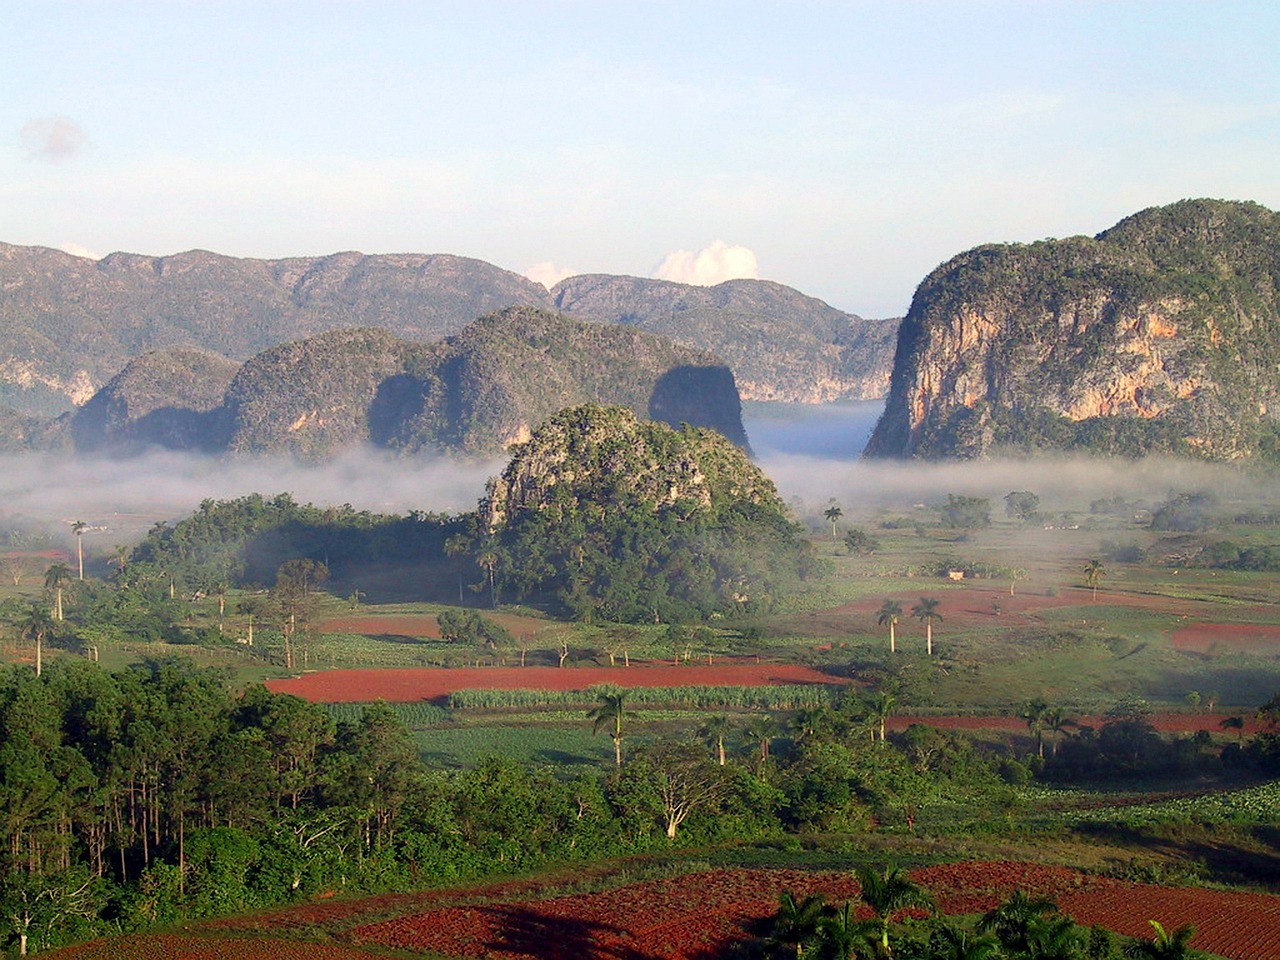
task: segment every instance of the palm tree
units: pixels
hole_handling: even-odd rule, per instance
[[[1045,728],[1052,731],[1060,736],[1054,741],[1052,753],[1055,756],[1065,728],[1077,726],[1077,722],[1073,719],[1067,717],[1063,707],[1053,707],[1045,714],[1044,721]]]
[[[1036,739],[1039,756],[1042,760],[1044,755],[1043,744],[1043,735],[1048,714],[1050,709],[1048,703],[1041,698],[1036,698],[1025,703],[1020,711],[1019,715],[1027,724],[1029,730]]]
[[[836,528],[837,522],[843,515],[842,509],[837,505],[833,503],[824,511],[824,517],[830,522],[832,531],[832,540],[836,539]]]
[[[775,946],[791,946],[797,960],[805,955],[805,950],[815,938],[826,903],[821,894],[812,894],[799,901],[790,890],[784,890],[779,896],[779,908],[773,919],[770,940]]]
[[[858,946],[865,941],[867,930],[866,922],[857,919],[850,902],[846,901],[841,908],[829,912],[818,920],[818,935],[820,956],[825,960],[857,960],[859,953]]]
[[[889,926],[893,915],[904,909],[919,907],[932,910],[934,904],[931,895],[924,889],[910,880],[901,868],[886,866],[879,870],[868,867],[859,868],[857,873],[862,899],[873,911],[878,927],[878,951],[883,956],[892,956],[889,934]]]
[[[1154,939],[1150,941],[1138,941],[1129,945],[1125,952],[1126,956],[1143,960],[1188,960],[1200,956],[1199,952],[1191,950],[1190,941],[1195,931],[1194,925],[1186,924],[1170,932],[1166,931],[1160,923],[1154,920],[1149,921],[1154,931]]]
[[[725,741],[731,729],[731,722],[729,717],[724,714],[708,717],[699,732],[713,745],[720,766],[726,766]]]
[[[587,712],[587,717],[593,721],[592,732],[596,733],[603,727],[611,727],[610,734],[614,744],[616,765],[621,766],[621,747],[624,719],[629,715],[625,709],[625,691],[619,690],[613,693],[605,692],[600,694],[598,705]]]
[[[757,744],[759,766],[762,771],[769,757],[771,741],[778,736],[779,728],[774,718],[768,715],[760,715],[750,721],[744,731],[747,737]]]
[[[978,924],[979,931],[993,933],[1007,952],[1016,955],[1029,955],[1032,949],[1031,942],[1037,938],[1037,928],[1049,918],[1057,915],[1058,906],[1052,899],[1031,897],[1025,891],[1017,890],[1007,900],[983,916]]]
[[[53,627],[53,621],[48,610],[40,604],[31,603],[19,624],[20,634],[35,643],[35,667],[36,675],[40,676],[42,672],[42,645],[44,639]]]
[[[46,570],[44,585],[46,590],[54,596],[54,604],[53,615],[55,620],[63,621],[63,592],[65,584],[71,579],[71,569],[64,563],[59,562],[52,565]]]
[[[1096,593],[1105,572],[1105,567],[1101,559],[1095,558],[1088,560],[1084,568],[1085,581],[1086,585],[1092,589],[1092,598],[1096,601]]]
[[[896,653],[896,642],[895,629],[903,610],[902,605],[895,600],[889,599],[884,601],[878,615],[877,621],[880,626],[889,626],[890,652]]]
[[[866,702],[866,716],[871,725],[872,731],[872,739],[876,740],[877,728],[880,742],[885,743],[885,727],[887,720],[895,711],[897,704],[896,698],[891,694],[881,691]]]
[[[84,577],[83,550],[83,535],[88,526],[83,520],[76,520],[71,523],[71,528],[73,533],[76,537],[77,547],[78,571],[78,579],[83,581]]]
[[[931,956],[939,960],[992,960],[1000,953],[1000,943],[993,934],[967,931],[948,923],[943,923],[938,926],[930,940]]]
[[[486,570],[491,596],[491,608],[497,609],[496,594],[495,571],[499,560],[497,552],[492,549],[485,549],[478,554],[476,558],[477,565]]]
[[[927,651],[928,655],[932,656],[932,630],[934,622],[940,622],[944,619],[938,611],[939,601],[935,598],[926,598],[922,597],[919,603],[912,607],[912,615],[926,624]]]

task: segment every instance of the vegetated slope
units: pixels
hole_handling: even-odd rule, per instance
[[[667,281],[608,275],[581,275],[561,281],[552,291],[557,308],[586,319],[632,325],[694,347],[709,350],[724,358],[734,370],[743,399],[810,403],[881,398],[887,390],[898,320],[868,320],[839,310],[778,283],[756,280],[732,280],[707,288]]]
[[[411,343],[381,329],[340,329],[268,349],[235,370],[234,364],[189,351],[156,353],[133,363],[71,419],[76,448],[131,452],[141,445],[248,453],[284,452],[318,459],[364,443],[405,452],[427,451],[489,455],[530,434],[531,427],[563,407],[584,402],[615,402],[655,419],[714,428],[741,445],[746,443],[738,397],[731,372],[718,359],[634,330],[586,323],[536,309],[512,308],[478,320],[456,337],[432,344]]]
[[[538,427],[531,439],[515,448],[507,469],[488,484],[471,549],[476,562],[492,571],[506,595],[539,602],[588,620],[681,622],[715,613],[737,613],[766,609],[815,563],[802,529],[791,520],[772,482],[737,448],[718,433],[686,426],[680,430],[642,419],[624,408],[587,405],[562,411]]]
[[[96,388],[135,357],[150,351],[177,347],[206,349],[242,361],[267,348],[335,328],[378,326],[410,340],[433,340],[457,331],[479,315],[513,305],[552,306],[543,286],[482,261],[449,255],[398,254],[370,256],[349,252],[320,257],[267,260],[235,258],[197,250],[158,258],[116,252],[97,262],[46,248],[0,244],[0,403],[31,412],[55,413],[87,400]]]
[[[224,430],[219,413],[227,389],[240,365],[219,355],[203,351],[178,349],[149,352],[131,362],[77,411],[70,421],[73,442],[79,450],[107,449],[131,453],[149,447],[183,450],[216,450],[221,444]]]
[[[868,456],[981,457],[998,451],[1031,452],[1043,449],[1080,449],[1125,455],[1169,451],[1213,459],[1273,456],[1280,450],[1280,300],[1280,215],[1257,204],[1207,200],[1190,200],[1142,211],[1095,237],[977,247],[940,266],[922,282],[900,330],[889,399],[867,449]]]

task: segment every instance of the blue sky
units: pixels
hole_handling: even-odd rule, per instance
[[[900,315],[919,280],[937,264],[974,244],[1098,232],[1135,210],[1197,195],[1249,200],[1280,209],[1280,10],[1273,2],[744,2],[320,2],[118,2],[0,1],[0,240],[102,255],[114,250],[160,255],[196,248],[252,258],[315,255],[339,251],[461,253],[510,269],[656,275],[710,281],[737,274],[776,280],[865,316]]]

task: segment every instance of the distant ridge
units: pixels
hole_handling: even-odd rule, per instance
[[[558,309],[585,319],[631,325],[719,355],[733,368],[743,399],[810,403],[881,398],[887,392],[898,320],[868,320],[841,311],[784,285],[763,280],[731,280],[707,288],[659,280],[607,275],[579,275],[560,282],[550,291]]]
[[[343,328],[381,328],[407,341],[432,342],[457,332],[478,317],[512,306],[562,310],[589,320],[627,323],[719,355],[743,370],[749,398],[802,402],[881,395],[887,387],[893,322],[865,322],[780,285],[761,281],[735,281],[712,288],[627,279],[607,297],[601,296],[602,278],[561,286],[556,299],[540,284],[480,260],[450,255],[336,253],[328,256],[271,260],[236,258],[198,250],[160,257],[114,252],[98,262],[47,248],[0,244],[0,407],[49,416],[83,403],[135,358],[156,350],[201,350],[242,362],[272,347]],[[671,306],[682,299],[692,310]]]
[[[732,373],[718,358],[630,328],[594,324],[534,308],[509,308],[479,319],[455,336],[430,344],[414,343],[377,328],[340,329],[270,348],[239,365],[213,354],[188,350],[155,351],[134,361],[66,421],[75,449],[128,455],[148,448],[253,454],[284,453],[307,459],[320,459],[363,444],[405,453],[428,452],[487,457],[529,437],[538,424],[564,407],[608,401],[649,419],[714,429],[740,447],[747,443]]]

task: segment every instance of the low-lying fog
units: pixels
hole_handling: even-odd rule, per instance
[[[227,499],[254,492],[272,495],[287,491],[295,500],[323,505],[347,504],[376,512],[403,513],[413,510],[452,514],[474,508],[487,479],[503,467],[502,459],[479,464],[404,459],[368,452],[349,455],[322,465],[305,466],[282,460],[227,460],[163,453],[130,460],[86,459],[60,455],[11,456],[0,459],[0,537],[29,521],[46,524],[59,542],[71,543],[68,522],[81,519],[95,528],[85,547],[105,552],[110,546],[137,541],[156,520],[173,520],[191,513],[204,498]],[[1119,495],[1134,500],[1160,501],[1175,491],[1210,490],[1226,501],[1272,502],[1278,498],[1280,487],[1266,474],[1232,467],[1151,459],[1138,461],[1068,458],[928,464],[858,459],[879,414],[879,402],[801,407],[748,405],[744,418],[757,461],[801,514],[819,515],[833,498],[848,518],[940,500],[950,493],[999,499],[1012,490],[1033,490],[1046,510],[1082,509],[1095,499]]]

